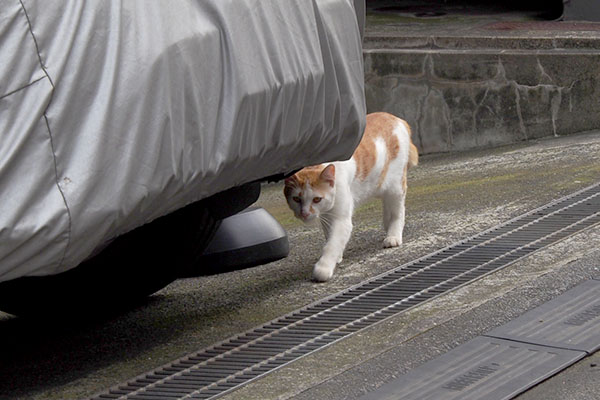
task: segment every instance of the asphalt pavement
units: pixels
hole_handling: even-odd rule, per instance
[[[382,249],[381,210],[378,200],[366,203],[356,211],[354,231],[344,258],[332,281],[320,285],[310,281],[311,268],[318,258],[323,239],[318,229],[304,227],[292,217],[283,200],[281,185],[265,186],[258,204],[271,212],[289,232],[291,250],[289,258],[256,268],[213,276],[176,281],[134,309],[110,316],[79,315],[69,319],[28,320],[0,314],[0,399],[75,399],[88,397],[189,353],[207,347],[402,264],[468,237],[551,201],[600,181],[600,130],[582,134],[526,142],[493,149],[424,156],[418,166],[410,171],[405,242],[399,249]],[[500,271],[379,324],[315,354],[303,358],[224,397],[230,399],[357,398],[389,380],[553,298],[572,287],[600,273],[600,229],[595,227],[540,251]],[[591,356],[529,393],[542,390],[544,398],[561,398],[559,388],[573,394],[572,398],[587,399],[597,391],[597,356]]]
[[[324,239],[317,228],[305,227],[294,219],[283,198],[281,184],[264,186],[258,204],[273,214],[289,233],[291,252],[286,259],[256,268],[224,274],[176,281],[134,308],[107,315],[76,315],[66,319],[53,315],[33,321],[0,313],[0,400],[79,399],[89,397],[185,355],[214,344],[472,235],[554,200],[600,181],[600,130],[558,137],[548,130],[547,138],[529,140],[499,147],[421,156],[420,165],[410,171],[404,244],[398,249],[382,249],[381,208],[379,201],[371,201],[359,207],[354,219],[354,230],[343,261],[330,282],[319,284],[310,281],[312,265],[317,261]],[[284,367],[223,397],[227,399],[356,399],[381,387],[387,382],[556,297],[584,281],[600,275],[600,227],[596,226],[544,249],[508,267],[380,323]],[[594,354],[521,395],[518,399],[600,399],[600,355]],[[519,140],[519,132],[507,132],[515,140]]]
[[[600,227],[595,227],[545,249],[489,276],[400,315],[389,319],[350,338],[283,368],[270,375],[231,394],[227,399],[291,398],[296,399],[357,399],[399,376],[494,328],[499,326],[554,298],[582,282],[600,275]],[[595,154],[600,136],[595,132],[566,138],[556,138],[488,151],[426,158],[418,170],[413,170],[412,187],[415,197],[409,196],[408,235],[403,252],[423,241],[437,242],[437,247],[467,236],[542,204],[567,192],[600,180],[598,158]],[[598,354],[594,354],[521,396],[526,399],[597,399],[600,393]],[[383,264],[389,269],[404,258],[396,252],[380,251],[365,263],[362,259],[341,266],[340,275],[347,276],[364,267],[377,268]],[[576,160],[592,155],[591,164],[583,166]],[[575,170],[583,172],[590,177],[584,180]],[[430,222],[436,226],[435,231],[429,231]],[[418,211],[421,206],[428,210]]]

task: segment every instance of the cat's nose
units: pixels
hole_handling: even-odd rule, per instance
[[[304,218],[306,218],[311,214],[307,211],[302,210],[301,212],[301,216]]]

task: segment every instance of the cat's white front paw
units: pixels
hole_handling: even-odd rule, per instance
[[[331,279],[335,268],[335,264],[331,265],[320,260],[314,267],[312,276],[315,281],[321,282],[325,282]]]
[[[384,239],[383,246],[385,248],[397,247],[401,245],[402,243],[402,238],[397,237],[393,236],[389,236]]]

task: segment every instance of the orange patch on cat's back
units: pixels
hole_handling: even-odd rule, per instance
[[[381,182],[386,175],[389,166],[389,162],[397,156],[400,150],[400,143],[393,131],[399,122],[407,124],[402,120],[388,113],[380,112],[368,114],[366,118],[367,123],[363,137],[352,157],[355,161],[357,170],[356,174],[359,179],[364,180],[371,172],[375,164],[377,157],[375,142],[376,138],[383,138],[386,145],[387,151],[387,158],[380,179]]]

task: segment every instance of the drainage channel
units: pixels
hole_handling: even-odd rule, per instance
[[[185,357],[96,396],[92,399],[205,399],[216,398],[301,357],[320,349],[358,331],[506,266],[540,249],[600,222],[600,183],[553,202],[479,234],[436,252],[401,266],[337,294],[216,345]]]

